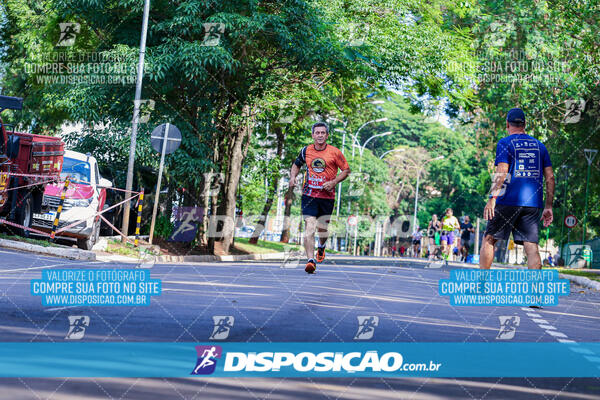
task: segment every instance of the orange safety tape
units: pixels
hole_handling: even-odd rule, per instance
[[[105,188],[108,190],[112,190],[124,192],[128,193],[137,194],[142,193],[140,192],[132,191],[124,189],[113,187],[109,187],[111,188]]]
[[[0,224],[4,224],[16,227],[24,230],[31,231],[37,234],[50,237],[50,234],[30,227],[26,227],[22,225],[13,222],[0,218]]]
[[[91,218],[95,218],[108,211],[123,204],[128,201],[140,195],[138,194],[134,196],[133,196],[118,203],[110,207],[99,212],[88,218],[87,219]],[[86,220],[80,220],[72,223],[56,231],[56,234],[60,233]]]
[[[27,185],[11,188],[5,190],[6,192],[19,189],[35,186],[53,182],[57,182],[54,180],[51,180],[47,181],[39,182]]]
[[[27,174],[8,172],[0,172],[0,174],[5,175],[20,177],[42,178],[45,178],[60,179],[60,176],[56,175],[47,175]]]
[[[100,218],[105,221],[106,224],[118,233],[119,233],[119,235],[125,238],[127,242],[130,242],[131,244],[131,240],[126,236],[118,229],[112,224],[102,215],[100,215]]]

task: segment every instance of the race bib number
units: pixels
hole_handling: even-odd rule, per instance
[[[323,183],[325,182],[325,178],[321,176],[315,175],[311,175],[309,174],[307,182],[309,188],[313,189],[322,190],[323,188]]]

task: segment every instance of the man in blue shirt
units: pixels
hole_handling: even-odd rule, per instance
[[[549,226],[553,220],[552,208],[555,184],[552,166],[547,149],[541,142],[525,133],[525,113],[519,108],[512,108],[507,115],[506,126],[509,135],[498,142],[495,161],[496,171],[489,199],[484,209],[484,218],[489,221],[483,239],[480,252],[480,268],[489,269],[493,260],[494,246],[498,240],[508,240],[512,232],[515,243],[524,245],[529,269],[541,269],[541,260],[538,249],[540,211],[542,208],[541,218],[545,227]],[[543,197],[545,179],[546,196],[545,203]]]

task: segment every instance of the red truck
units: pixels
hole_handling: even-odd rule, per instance
[[[16,132],[12,126],[5,125],[0,117],[0,218],[27,228],[31,227],[34,213],[40,213],[42,208],[42,201],[46,183],[53,178],[59,177],[63,165],[64,144],[60,138],[26,133]],[[6,109],[21,110],[23,102],[21,98],[5,96],[0,96],[0,113]],[[29,236],[30,231],[19,227],[12,230],[23,236]]]

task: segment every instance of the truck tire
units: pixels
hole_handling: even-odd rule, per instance
[[[24,196],[19,207],[17,208],[16,223],[30,229],[33,219],[33,200],[30,192],[27,192]],[[17,228],[17,234],[24,237],[29,237],[31,232],[31,231],[21,228]]]
[[[80,249],[87,250],[91,250],[98,240],[100,232],[100,222],[99,220],[94,223],[92,233],[88,238],[82,239],[77,239],[77,244]]]

